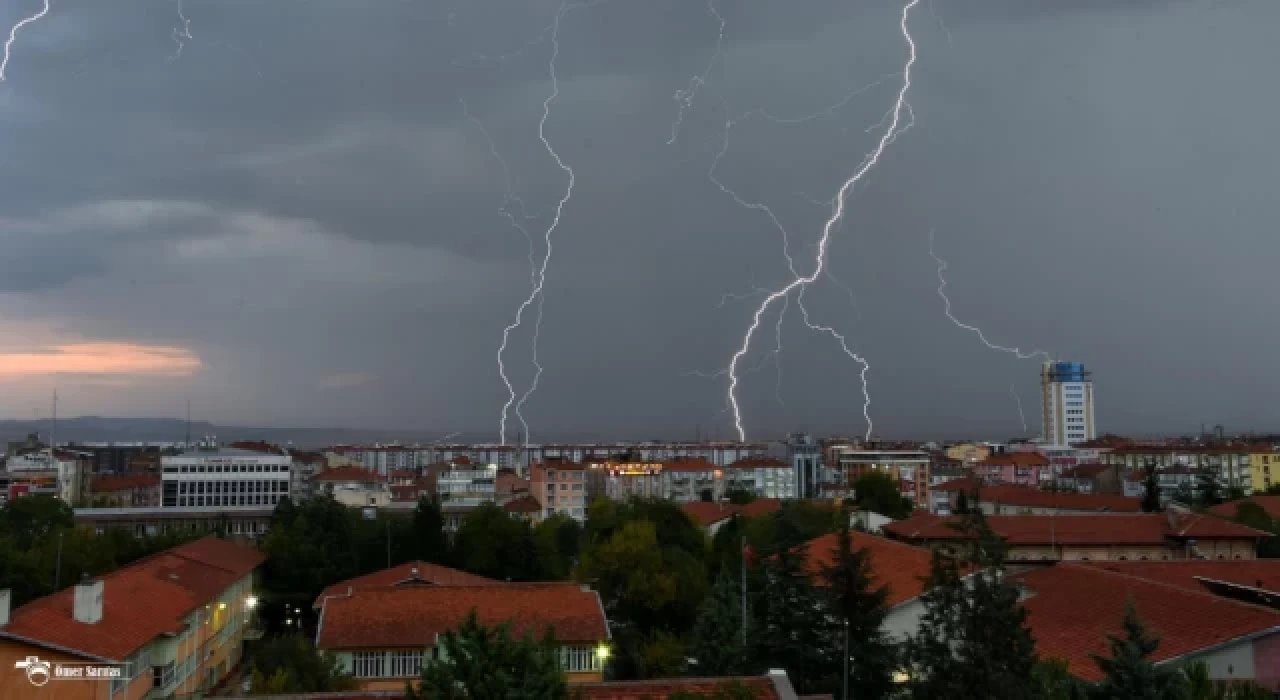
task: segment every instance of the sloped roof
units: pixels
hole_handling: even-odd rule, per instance
[[[874,586],[886,586],[888,590],[887,605],[894,606],[917,597],[925,591],[925,579],[930,575],[931,555],[929,550],[865,533],[851,532],[852,549],[869,551]],[[806,569],[814,576],[819,575],[823,567],[834,563],[837,553],[838,538],[834,533],[816,538],[804,544]]]
[[[1225,518],[1235,518],[1238,506],[1244,503],[1253,503],[1258,505],[1273,518],[1280,518],[1280,495],[1255,495],[1246,498],[1227,502],[1209,508],[1206,512]]]
[[[434,645],[439,635],[460,625],[471,610],[475,610],[480,623],[489,626],[510,622],[513,635],[521,636],[527,633],[539,638],[549,627],[560,642],[597,642],[610,638],[598,594],[571,583],[513,583],[496,586],[432,586],[357,588],[349,595],[340,595],[323,599],[316,645],[322,649],[421,647]]]
[[[1011,544],[1035,545],[1048,544],[1081,545],[1105,544],[1150,545],[1164,544],[1168,538],[1231,539],[1249,539],[1271,536],[1264,532],[1208,516],[1194,515],[1175,517],[1173,523],[1162,513],[1147,514],[1006,515],[987,516],[986,520],[993,531]],[[962,539],[965,535],[955,528],[961,520],[958,516],[925,519],[919,516],[881,526],[884,532],[903,539],[932,540]]]
[[[100,577],[103,582],[103,618],[96,624],[80,623],[73,619],[74,586],[31,602],[13,611],[10,623],[0,630],[0,637],[12,635],[34,642],[54,645],[95,657],[123,660],[159,635],[180,633],[184,626],[183,618],[199,607],[210,603],[227,588],[247,575],[263,562],[264,556],[255,550],[210,536],[162,552]]]
[[[141,488],[158,487],[162,480],[160,474],[148,473],[141,474],[130,474],[101,476],[94,479],[91,484],[90,491],[94,493],[104,493]]]
[[[386,478],[376,473],[362,467],[344,466],[324,470],[314,476],[314,480],[328,482],[385,482]]]
[[[1110,655],[1106,635],[1120,633],[1126,601],[1132,600],[1137,612],[1151,631],[1160,637],[1160,645],[1151,658],[1157,662],[1192,653],[1232,640],[1259,634],[1280,634],[1280,612],[1242,603],[1177,586],[1113,572],[1103,568],[1077,564],[1061,564],[1012,576],[1027,586],[1031,595],[1022,603],[1029,613],[1028,623],[1041,657],[1063,659],[1072,675],[1094,681],[1102,675],[1089,654]]]
[[[724,677],[720,678],[674,678],[633,681],[614,681],[595,683],[575,684],[572,688],[574,692],[581,691],[587,700],[658,700],[679,693],[708,696],[722,689],[737,684],[751,690],[756,700],[779,700],[779,694],[769,677],[753,677],[735,678]]]
[[[319,606],[325,597],[346,594],[348,589],[374,587],[421,584],[440,586],[456,586],[499,585],[503,582],[476,575],[463,571],[419,560],[415,560],[392,567],[342,581],[326,587],[314,605]]]
[[[1280,559],[1208,560],[1189,559],[1164,561],[1110,561],[1088,562],[1089,566],[1127,575],[1168,584],[1196,591],[1205,591],[1201,579],[1225,582],[1272,592],[1280,593]]]

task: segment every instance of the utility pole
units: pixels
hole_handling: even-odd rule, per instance
[[[63,548],[63,533],[59,531],[58,540],[58,544],[55,568],[55,583],[54,590],[56,591],[60,590],[60,581],[61,563]]]
[[[390,519],[388,516],[387,522],[387,568],[391,568],[391,536]]]

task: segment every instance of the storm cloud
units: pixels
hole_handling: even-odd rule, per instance
[[[196,417],[225,424],[320,425],[450,431],[493,440],[505,394],[494,359],[502,331],[529,290],[528,240],[501,212],[506,180],[481,127],[506,165],[537,255],[568,180],[540,141],[556,0],[385,0],[381,2],[184,0],[191,38],[176,38],[178,3],[63,0],[19,34],[0,95],[0,363],[0,414],[28,418],[56,386],[66,414],[181,415],[189,399]],[[830,277],[805,294],[816,321],[838,328],[867,360],[877,435],[1009,437],[1023,433],[1010,387],[1021,396],[1034,432],[1038,366],[986,348],[944,316],[928,233],[945,259],[953,312],[995,341],[1086,363],[1096,375],[1099,430],[1129,433],[1177,432],[1208,422],[1243,430],[1276,426],[1275,307],[1280,143],[1273,137],[1280,6],[1266,0],[1150,0],[1103,3],[922,0],[909,19],[920,52],[909,97],[916,121],[854,192],[830,250]],[[879,138],[906,59],[895,2],[604,0],[566,11],[559,31],[558,84],[543,133],[576,176],[554,237],[539,350],[541,385],[525,409],[534,437],[732,438],[722,374],[762,296],[790,280],[779,231],[761,211],[741,208],[708,175],[747,201],[767,204],[784,226],[800,272],[809,272],[830,198]],[[762,319],[739,391],[749,437],[768,438],[790,429],[862,434],[859,370],[828,337],[806,330],[792,305],[775,355],[775,312]],[[712,60],[719,26],[711,7],[726,20],[723,46],[670,143],[677,100]],[[532,377],[529,325],[514,334],[507,359],[520,392]],[[38,9],[39,0],[0,3],[2,27]],[[82,364],[110,350],[109,371],[85,373]]]

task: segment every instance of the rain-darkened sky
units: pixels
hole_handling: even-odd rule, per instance
[[[494,361],[503,330],[530,291],[529,242],[501,213],[509,173],[513,210],[535,241],[535,259],[569,179],[539,140],[557,0],[184,0],[53,0],[49,14],[19,30],[0,91],[0,417],[43,415],[55,386],[64,415],[181,416],[189,399],[196,417],[223,423],[458,431],[494,440],[506,392]],[[1280,140],[1276,136],[1279,5],[1272,0],[922,0],[909,17],[919,53],[908,98],[916,120],[854,191],[829,249],[829,271],[804,296],[813,322],[836,328],[865,359],[877,435],[1010,437],[1022,433],[1014,390],[1036,432],[1038,363],[991,350],[945,317],[928,235],[946,261],[952,312],[995,342],[1085,363],[1095,374],[1098,430],[1131,433],[1186,432],[1207,421],[1240,430],[1277,427],[1280,272]],[[787,231],[799,271],[808,275],[831,196],[881,138],[909,51],[898,29],[899,1],[714,0],[725,25],[721,55],[713,61],[720,23],[704,1],[605,0],[566,11],[559,28],[558,87],[543,133],[576,178],[553,237],[538,355],[545,372],[524,409],[534,440],[573,435],[627,439],[735,436],[722,374],[763,295],[789,282],[781,233],[762,211],[740,207],[715,181],[749,202],[767,204]],[[809,331],[791,303],[774,357],[779,304],[762,318],[737,393],[749,438],[767,438],[792,429],[862,435],[860,370],[828,335]],[[532,307],[505,356],[518,395],[530,383]],[[40,9],[41,0],[0,0],[0,29]],[[706,71],[673,140],[674,94]]]

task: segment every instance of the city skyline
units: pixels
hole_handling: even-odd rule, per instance
[[[0,418],[46,417],[53,388],[66,415],[181,416],[190,400],[198,417],[220,424],[426,429],[497,437],[497,414],[507,395],[494,364],[502,330],[529,289],[528,242],[498,210],[515,194],[537,240],[564,191],[565,177],[539,141],[551,47],[546,31],[559,3],[478,2],[430,8],[402,4],[359,13],[338,2],[272,6],[189,2],[184,7],[61,3],[18,35],[0,92],[0,209]],[[1026,411],[1027,437],[1037,436],[1039,363],[992,351],[946,317],[929,238],[945,261],[949,311],[999,345],[1038,348],[1089,367],[1097,383],[1097,433],[1188,433],[1201,423],[1266,431],[1280,423],[1268,350],[1280,340],[1267,318],[1277,209],[1264,184],[1273,180],[1280,147],[1261,138],[1273,100],[1258,85],[1279,56],[1262,33],[1280,19],[1280,7],[1259,1],[1218,8],[1191,2],[1135,2],[1123,8],[984,0],[975,4],[921,3],[910,19],[919,54],[909,98],[916,121],[852,196],[829,257],[835,280],[820,280],[806,299],[818,322],[838,328],[867,362],[876,435],[1022,435],[1011,384]],[[566,12],[559,30],[559,94],[546,116],[546,136],[577,174],[547,277],[539,389],[525,408],[535,443],[545,434],[736,438],[725,404],[725,367],[760,296],[789,280],[778,231],[762,213],[738,206],[708,174],[748,201],[767,202],[787,228],[802,273],[829,211],[822,203],[873,147],[907,53],[895,25],[903,4],[879,1],[858,9],[827,1],[782,6],[760,0],[723,8],[724,38],[716,61],[718,22],[703,3],[608,3]],[[806,427],[815,434],[862,434],[860,371],[827,337],[806,331],[793,307],[783,326],[780,381],[775,375],[773,313],[755,340],[739,394],[749,441]],[[723,158],[724,122],[756,108],[792,120],[838,107],[796,126],[749,118],[735,124]],[[515,335],[508,360],[521,383],[532,377],[527,327]],[[40,4],[5,9],[5,28]],[[176,52],[173,29],[189,32]]]

